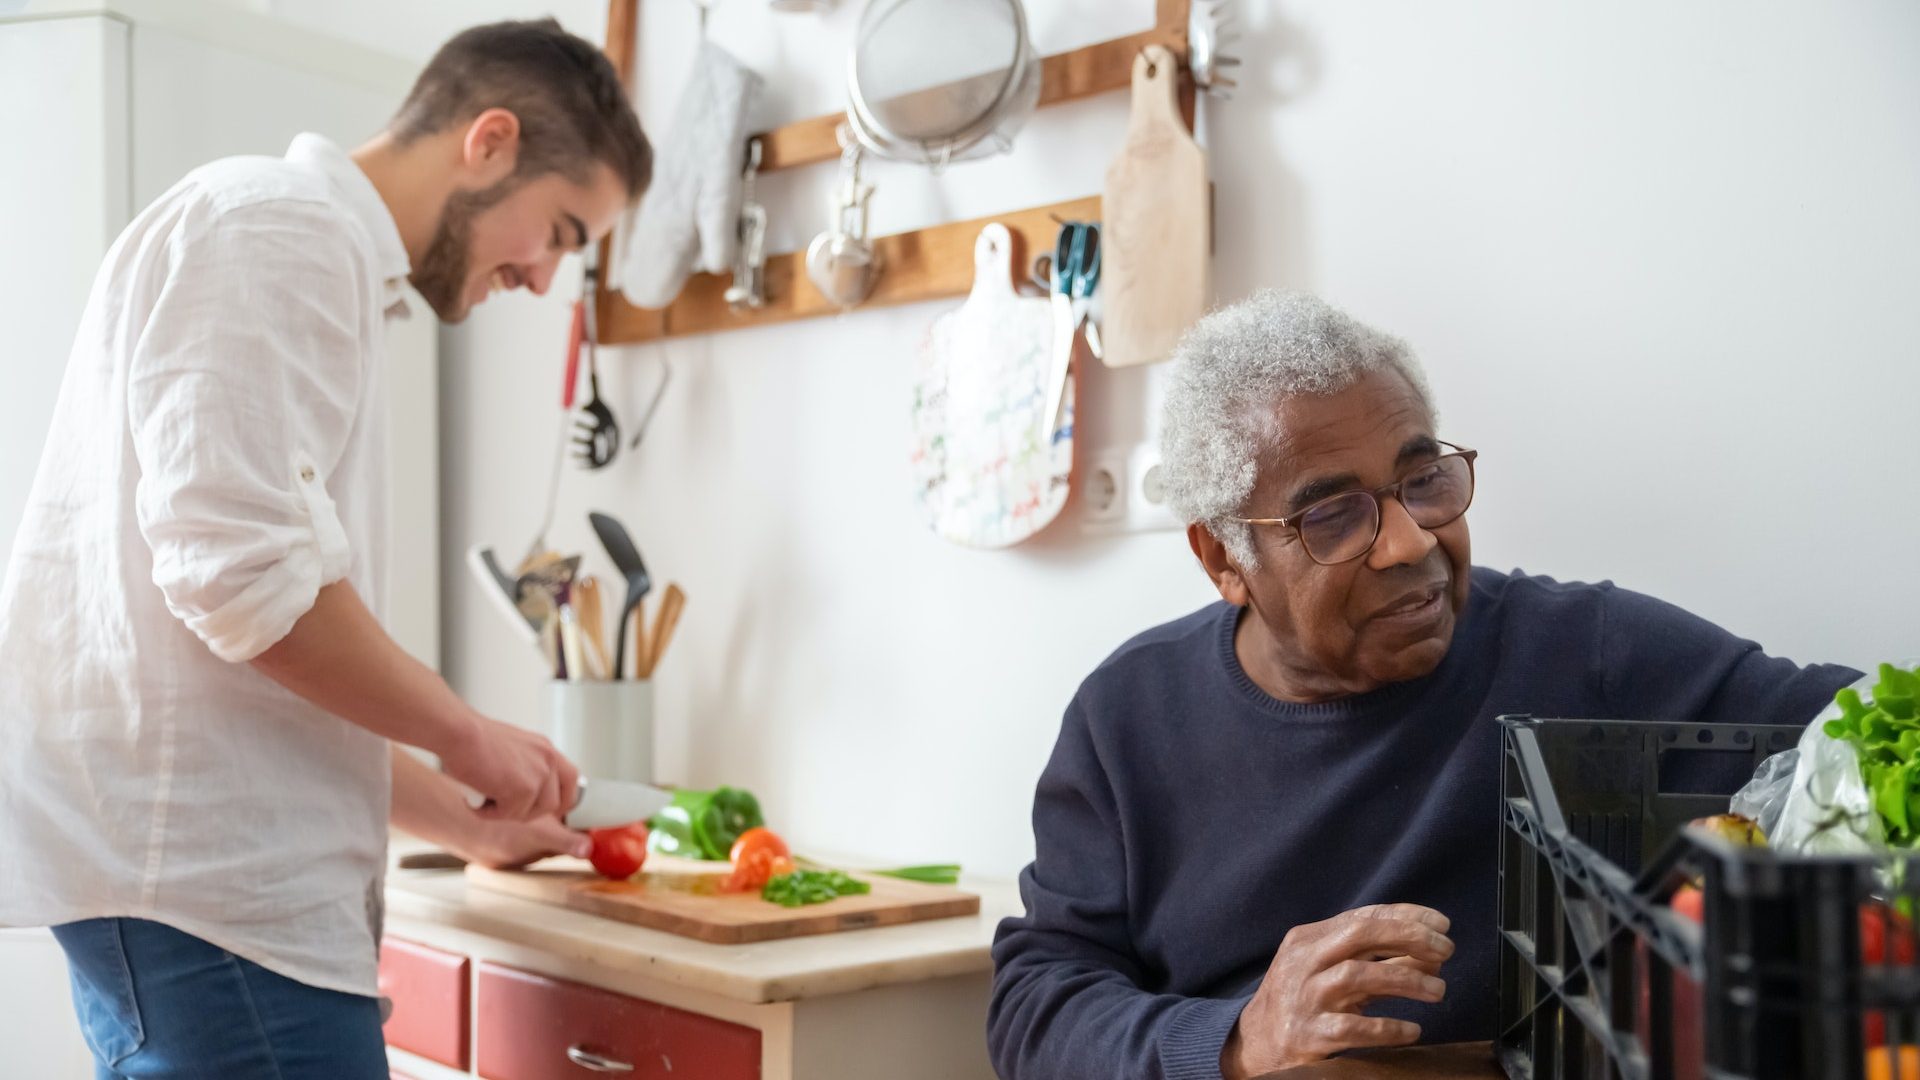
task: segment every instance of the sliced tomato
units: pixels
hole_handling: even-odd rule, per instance
[[[778,835],[762,826],[743,833],[734,844],[730,853],[734,870],[721,882],[720,889],[726,892],[747,892],[761,890],[772,876],[792,872],[794,866],[788,846]]]
[[[635,822],[628,825],[592,830],[589,834],[592,845],[590,860],[596,871],[606,878],[625,881],[638,873],[644,864],[647,852],[648,830],[644,822]]]
[[[743,857],[764,850],[768,851],[777,856],[790,857],[791,853],[785,841],[766,827],[756,827],[743,832],[732,846],[729,857],[731,861],[738,863]]]

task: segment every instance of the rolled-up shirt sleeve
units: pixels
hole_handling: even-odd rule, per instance
[[[186,220],[169,239],[169,274],[133,352],[127,384],[131,437],[140,472],[135,498],[138,527],[153,555],[153,580],[170,610],[224,661],[247,662],[284,637],[312,606],[319,589],[346,576],[353,556],[326,483],[358,418],[364,364],[357,325],[369,293],[350,244],[324,206],[282,202],[225,211],[198,225]]]

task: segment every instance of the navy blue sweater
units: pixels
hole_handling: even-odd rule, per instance
[[[1449,654],[1430,676],[1326,704],[1283,703],[1258,689],[1238,664],[1232,644],[1240,610],[1221,602],[1135,637],[1089,675],[1072,701],[1035,797],[1036,859],[1020,877],[1027,915],[1005,921],[997,934],[988,1041],[998,1071],[1006,1080],[1216,1077],[1224,1041],[1290,928],[1375,902],[1421,903],[1449,915],[1457,951],[1441,972],[1449,987],[1443,1003],[1381,1002],[1369,1012],[1418,1021],[1428,1042],[1484,1040],[1495,1035],[1496,895],[1500,750],[1497,715],[1804,723],[1858,673],[1838,666],[1798,667],[1669,604],[1627,590],[1477,569]]]

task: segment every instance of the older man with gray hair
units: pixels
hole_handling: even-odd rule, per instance
[[[1474,496],[1476,451],[1440,439],[1428,381],[1407,346],[1306,295],[1266,292],[1202,320],[1180,345],[1166,407],[1163,472],[1197,559],[1223,600],[1131,639],[1086,678],[1070,705],[1035,798],[1036,861],[1021,875],[1027,914],[1000,927],[988,1038],[1005,1079],[1247,1077],[1365,1047],[1493,1038],[1500,713],[1710,721],[1805,722],[1859,673],[1837,666],[1799,667],[1676,607],[1625,590],[1471,567],[1466,512]]]

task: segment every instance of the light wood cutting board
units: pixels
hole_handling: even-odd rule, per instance
[[[469,864],[465,871],[469,885],[717,944],[740,944],[877,927],[979,913],[980,897],[954,888],[876,876],[854,875],[872,884],[872,893],[791,909],[761,899],[757,894],[722,894],[715,887],[726,872],[726,866],[649,854],[647,868],[631,882],[606,881],[577,859],[555,859],[524,870],[500,871]]]
[[[1103,200],[1102,271],[1104,362],[1113,368],[1168,360],[1180,336],[1206,312],[1211,300],[1211,200],[1205,155],[1186,128],[1177,101],[1179,69],[1170,51],[1158,45],[1145,48],[1134,62],[1131,118],[1124,146],[1107,171]]]

